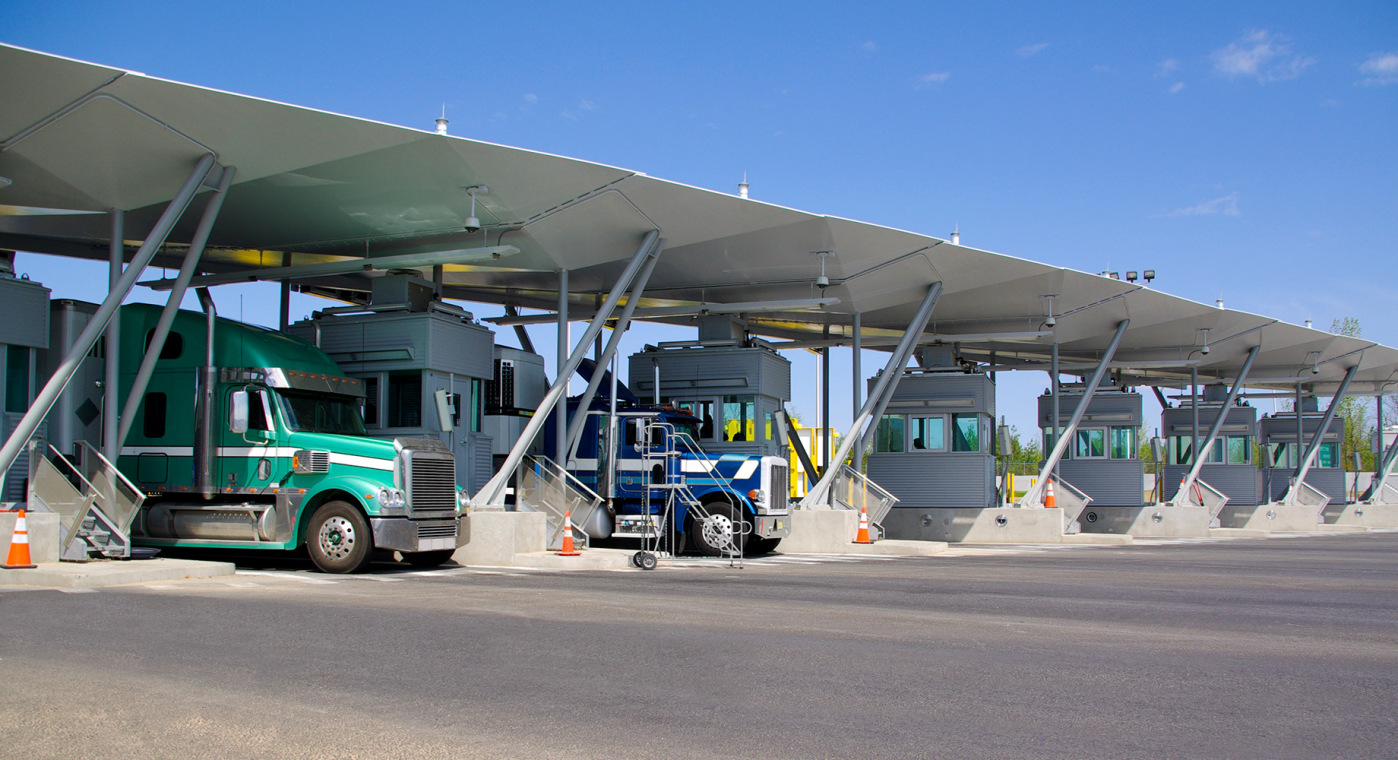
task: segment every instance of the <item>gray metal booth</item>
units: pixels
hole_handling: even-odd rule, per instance
[[[0,376],[0,389],[3,393],[4,407],[0,419],[0,436],[8,438],[29,408],[37,391],[36,382],[39,353],[50,345],[49,289],[26,278],[15,278],[9,264],[13,258],[6,258],[0,275],[0,303],[4,304],[4,319],[0,319],[0,362],[4,363]],[[25,501],[28,476],[28,450],[23,451],[5,474],[3,501]],[[47,426],[42,424],[36,433],[36,438],[45,438]]]
[[[944,370],[906,369],[875,429],[874,445],[867,462],[867,476],[900,499],[895,508],[988,508],[996,505],[995,458],[992,445],[995,410],[995,384],[984,373]],[[878,378],[869,380],[871,390]]]
[[[659,377],[659,402],[688,410],[701,420],[700,447],[713,452],[787,456],[786,437],[775,415],[791,397],[791,363],[763,342],[743,336],[740,322],[726,318],[701,322],[700,341],[689,343],[668,343],[648,347],[629,358],[629,386],[644,404],[655,400],[656,378]]]
[[[1201,444],[1220,414],[1226,414],[1224,423],[1200,470],[1199,478],[1228,497],[1228,506],[1256,506],[1259,502],[1260,474],[1253,460],[1253,444],[1257,435],[1257,410],[1241,401],[1224,412],[1222,407],[1228,391],[1223,385],[1205,386],[1203,397],[1198,400],[1198,437]],[[1166,439],[1166,461],[1162,488],[1165,502],[1172,500],[1193,463],[1194,410],[1187,399],[1177,406],[1162,410],[1161,432]]]
[[[493,332],[477,323],[469,312],[433,299],[432,283],[415,276],[396,274],[374,280],[371,306],[338,307],[322,311],[289,327],[288,333],[318,345],[350,376],[365,381],[365,421],[369,434],[380,437],[428,437],[442,440],[454,451],[459,484],[471,491],[481,488],[492,474],[491,440],[483,431],[484,383],[492,376]],[[443,427],[440,412],[445,410],[449,423]]]
[[[493,472],[502,464],[545,396],[549,386],[542,356],[518,348],[494,345],[493,377],[486,383],[485,416],[484,430],[492,439]],[[543,454],[543,436],[539,434],[531,445],[529,454]]]
[[[1260,442],[1264,459],[1262,472],[1263,492],[1269,501],[1277,501],[1288,488],[1291,476],[1300,464],[1300,460],[1319,428],[1323,416],[1315,397],[1302,398],[1301,410],[1302,437],[1301,446],[1297,446],[1297,418],[1294,411],[1280,412],[1264,417],[1260,423]],[[1329,504],[1342,504],[1346,502],[1346,476],[1340,454],[1341,442],[1345,434],[1345,420],[1337,414],[1326,431],[1311,467],[1306,474],[1305,482],[1330,497]]]
[[[1093,506],[1144,506],[1144,464],[1139,458],[1139,432],[1143,422],[1142,396],[1131,390],[1113,387],[1101,387],[1093,396],[1058,466],[1059,475],[1068,483],[1091,497]],[[1065,429],[1084,393],[1084,386],[1080,385],[1060,385],[1058,429]],[[1042,431],[1043,452],[1053,448],[1053,395],[1047,392],[1039,397],[1038,410],[1039,425]]]

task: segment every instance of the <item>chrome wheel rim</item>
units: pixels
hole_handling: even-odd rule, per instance
[[[339,516],[334,516],[322,523],[318,535],[319,545],[323,554],[331,560],[343,560],[353,552],[356,542],[355,530],[353,524],[346,518]]]
[[[725,549],[731,545],[734,533],[732,520],[728,516],[720,514],[712,514],[703,520],[701,533],[706,543],[711,547],[719,549]]]

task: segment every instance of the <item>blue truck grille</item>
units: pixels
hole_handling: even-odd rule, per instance
[[[409,510],[411,515],[436,512],[455,512],[456,505],[455,472],[454,460],[448,456],[440,457],[418,456],[408,457],[407,482],[407,493]]]
[[[787,467],[773,467],[770,474],[769,511],[784,511],[788,509],[789,493],[789,476]]]

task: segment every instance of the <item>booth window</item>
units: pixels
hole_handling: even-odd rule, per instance
[[[388,380],[388,393],[386,423],[386,427],[417,427],[421,426],[422,398],[422,381],[420,372],[390,373]]]
[[[1323,443],[1317,452],[1315,466],[1323,468],[1333,468],[1337,466],[1338,458],[1337,453],[1338,443]]]
[[[748,395],[743,396],[723,396],[724,440],[729,441],[750,441],[755,440],[755,397]]]
[[[1110,459],[1134,459],[1138,458],[1137,428],[1132,427],[1119,426],[1111,428],[1110,453]]]
[[[905,432],[905,415],[883,415],[876,430],[875,443],[875,452],[904,452]]]
[[[930,417],[911,417],[911,433],[912,437],[911,450],[946,451],[946,439],[945,435],[946,421],[945,416],[934,416]]]
[[[714,440],[714,402],[710,400],[696,400],[692,399],[674,401],[674,406],[691,414],[700,421],[699,439]]]
[[[483,428],[484,393],[483,382],[480,378],[471,379],[470,389],[469,428],[470,432],[481,432]],[[458,420],[460,410],[458,405]]]
[[[1228,464],[1251,464],[1251,436],[1228,436],[1226,440],[1227,460]]]
[[[1075,434],[1073,459],[1080,459],[1105,458],[1105,430],[1101,428],[1093,428],[1089,429],[1078,429]]]
[[[363,421],[367,427],[377,427],[379,423],[379,377],[369,377],[363,379],[365,394],[362,411]]]
[[[6,354],[6,379],[5,412],[25,412],[29,408],[30,382],[30,359],[31,351],[29,347],[9,345]]]
[[[952,414],[952,449],[956,452],[981,452],[981,434],[980,415],[975,413]]]

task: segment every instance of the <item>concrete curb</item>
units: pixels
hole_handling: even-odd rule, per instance
[[[0,586],[67,589],[90,588],[159,581],[202,579],[234,575],[237,567],[232,563],[163,558],[145,560],[96,560],[84,563],[40,563],[36,569],[22,570],[0,569]]]

